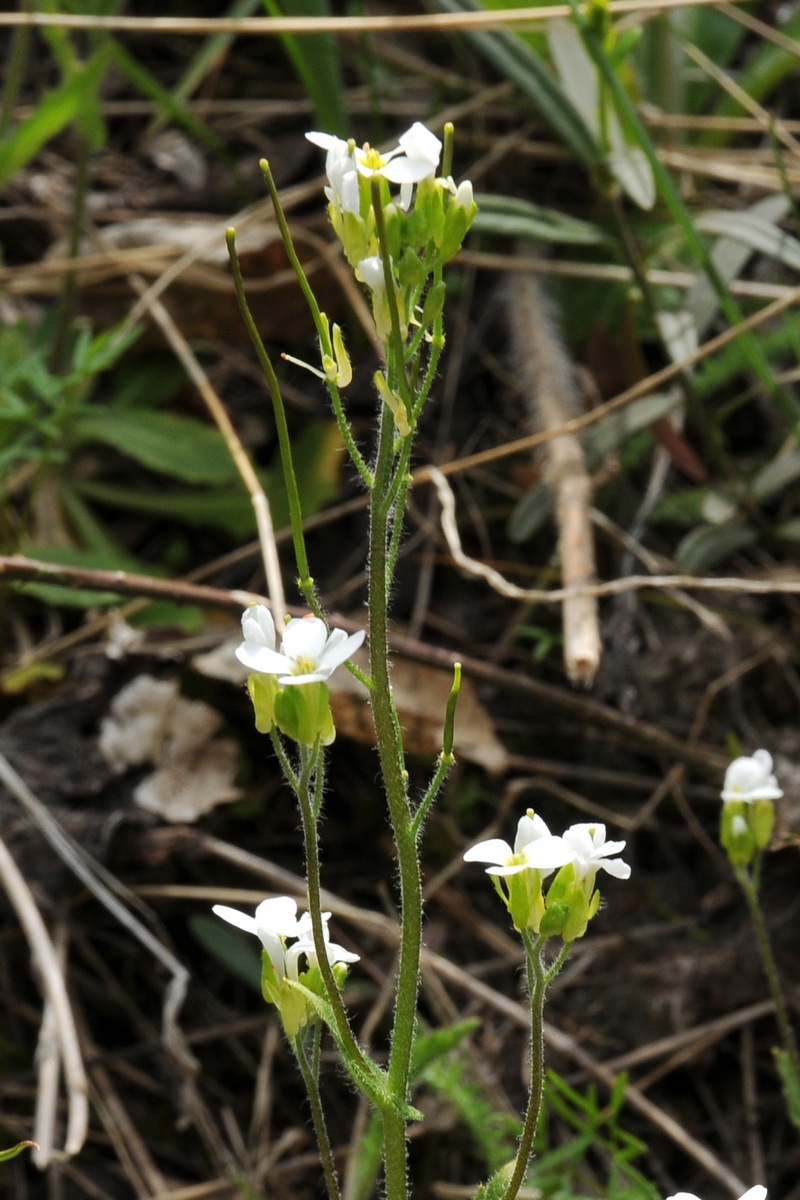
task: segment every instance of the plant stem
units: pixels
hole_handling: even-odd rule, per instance
[[[406,787],[406,776],[390,679],[387,610],[388,605],[387,544],[389,514],[386,503],[392,476],[394,430],[392,416],[383,406],[379,420],[379,441],[370,514],[369,630],[373,687],[371,696],[380,762],[397,850],[401,892],[401,940],[396,1003],[389,1068],[389,1089],[396,1099],[405,1103],[415,1022],[421,940],[422,900],[420,871]],[[384,1111],[386,1188],[388,1200],[402,1200],[407,1195],[405,1121],[398,1110]]]
[[[30,33],[30,27],[20,26],[13,31],[5,66],[5,80],[0,107],[0,138],[4,137],[11,126],[13,114],[24,72]],[[30,10],[30,0],[23,0],[20,6],[22,13]]]
[[[759,902],[756,887],[745,868],[736,868],[736,875],[744,893],[749,908],[755,931],[764,971],[775,1008],[777,1021],[785,1049],[797,1074],[800,1075],[800,1058],[796,1041],[790,1022],[776,964],[773,956],[768,934]]]
[[[73,195],[73,203],[67,254],[68,259],[73,259],[77,256],[84,222],[85,204],[88,182],[91,151],[88,140],[81,135],[79,142],[76,177]],[[54,370],[58,373],[65,367],[68,336],[73,312],[77,285],[77,275],[71,271],[65,276],[59,301],[52,344],[51,363]]]
[[[391,262],[386,235],[385,215],[383,210],[379,183],[373,178],[371,182],[372,201],[378,238],[380,256],[382,261],[386,296],[391,320],[392,346],[399,389],[410,421],[412,414],[412,405],[408,379],[405,368],[403,339],[400,326],[399,313]]]
[[[314,944],[318,963],[339,1034],[353,1060],[369,1071],[372,1065],[366,1058],[353,1033],[327,955],[320,894],[320,871],[317,827],[313,809],[313,799],[308,789],[310,771],[304,770],[293,785],[300,809],[305,843],[309,914],[311,918]],[[273,745],[279,744],[277,736],[273,731]]]
[[[307,1059],[301,1036],[299,1035],[293,1039],[293,1046],[306,1088],[311,1108],[313,1122],[325,1176],[329,1200],[340,1200],[340,1191],[332,1152],[327,1132],[316,1073]]]
[[[542,1104],[544,1071],[543,1005],[546,981],[541,957],[543,938],[525,930],[522,935],[526,953],[526,965],[531,1015],[531,1079],[528,1105],[512,1177],[504,1194],[503,1200],[515,1200],[526,1173]]]

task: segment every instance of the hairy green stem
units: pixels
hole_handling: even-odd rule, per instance
[[[379,755],[389,811],[397,849],[401,895],[401,943],[392,1044],[389,1065],[389,1089],[400,1103],[406,1100],[415,1022],[421,940],[422,898],[420,871],[406,785],[406,776],[396,711],[391,691],[388,634],[387,540],[389,515],[385,503],[392,477],[394,430],[392,416],[382,407],[379,438],[370,520],[369,625],[373,688],[371,697]],[[386,1189],[389,1200],[403,1200],[407,1194],[405,1122],[399,1110],[384,1112]]]
[[[333,1156],[327,1131],[318,1084],[317,1072],[308,1061],[303,1044],[302,1037],[299,1035],[293,1039],[293,1046],[308,1095],[314,1127],[325,1177],[329,1200],[340,1200],[340,1190]]]
[[[541,954],[544,939],[525,930],[522,934],[526,955],[526,966],[531,1016],[531,1055],[530,1072],[531,1076],[529,1101],[512,1176],[502,1200],[515,1200],[526,1174],[542,1104],[544,1076],[543,1006],[546,981]]]
[[[383,209],[379,182],[374,177],[371,182],[371,193],[380,253],[383,268],[384,282],[391,323],[392,345],[399,389],[410,420],[413,408],[408,380],[405,369],[403,340],[401,331],[397,299],[390,255],[387,242],[385,218]]]
[[[314,945],[320,971],[325,984],[327,995],[341,1040],[353,1060],[369,1071],[372,1065],[366,1058],[353,1033],[339,992],[327,954],[320,893],[321,885],[317,826],[313,809],[313,799],[308,789],[308,776],[312,772],[304,770],[294,788],[300,810],[305,844],[309,915],[311,919]],[[273,732],[273,746],[280,741]],[[308,763],[308,758],[304,755],[304,768]]]
[[[800,1060],[797,1044],[789,1018],[784,996],[765,923],[758,898],[756,886],[745,868],[736,868],[736,875],[746,899],[755,930],[763,968],[775,1007],[776,1017],[784,1047],[796,1072],[800,1077]]]

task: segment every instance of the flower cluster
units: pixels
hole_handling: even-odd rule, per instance
[[[599,823],[573,825],[562,836],[552,835],[544,821],[530,809],[519,821],[514,847],[499,839],[491,839],[474,845],[463,855],[466,862],[491,863],[486,869],[508,909],[517,930],[530,929],[545,936],[560,936],[566,943],[584,935],[589,921],[597,912],[600,896],[595,887],[597,872],[601,869],[620,879],[628,879],[632,868],[621,859],[610,857],[624,850],[625,842],[606,841],[605,825]],[[542,883],[557,871],[545,896]],[[499,881],[505,879],[505,890]]]
[[[265,605],[253,605],[242,616],[243,642],[235,652],[239,661],[253,672],[248,679],[248,688],[256,714],[256,726],[260,732],[269,732],[275,725],[290,738],[304,744],[313,745],[318,738],[326,745],[333,741],[334,733],[325,684],[335,669],[349,659],[362,644],[366,633],[362,630],[348,636],[341,628],[329,632],[323,620],[310,615],[289,620],[283,630],[279,651],[275,626],[271,612]]]
[[[384,342],[390,333],[390,316],[386,293],[387,282],[378,237],[378,225],[373,204],[373,183],[378,183],[389,254],[391,280],[396,292],[404,340],[410,325],[418,324],[423,311],[417,312],[423,290],[435,267],[449,261],[459,250],[477,210],[470,181],[456,185],[452,177],[437,177],[442,151],[442,141],[418,121],[399,138],[397,146],[384,154],[366,143],[362,147],[323,132],[308,132],[305,137],[326,152],[327,194],[331,223],[357,276],[370,290],[378,335]],[[400,185],[396,202],[392,199],[390,185]]]
[[[773,759],[765,749],[759,749],[751,756],[741,756],[732,761],[728,767],[721,796],[723,801],[720,829],[720,840],[733,867],[747,867],[757,853],[762,851],[769,845],[774,825],[774,801],[781,798],[783,794],[773,773]]]
[[[259,938],[263,946],[261,980],[264,999],[278,1008],[287,1036],[294,1037],[307,1024],[312,1014],[302,992],[291,985],[302,984],[311,991],[324,994],[312,932],[310,917],[307,913],[297,919],[297,903],[290,897],[283,896],[264,900],[258,905],[254,917],[224,905],[214,905],[212,911],[227,922]],[[327,958],[333,968],[337,984],[341,986],[349,963],[358,962],[359,956],[330,941],[327,926],[331,913],[322,913]],[[306,971],[300,972],[300,959],[306,960]],[[286,944],[288,939],[295,939],[291,945]]]

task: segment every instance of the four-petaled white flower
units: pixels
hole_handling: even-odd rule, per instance
[[[241,619],[244,641],[235,652],[240,662],[254,672],[277,676],[280,686],[307,684],[326,681],[336,668],[352,656],[364,641],[365,633],[362,629],[349,636],[341,628],[329,632],[323,620],[313,616],[292,619],[284,626],[280,651],[276,650],[276,632],[271,612],[263,605],[255,605],[248,609]]]
[[[563,834],[563,841],[570,851],[570,860],[573,864],[576,879],[581,882],[589,880],[593,883],[597,870],[602,869],[618,879],[628,879],[631,874],[631,866],[618,858],[610,859],[609,856],[621,852],[625,847],[626,841],[606,842],[606,831],[604,823],[574,824]]]
[[[489,839],[473,846],[464,853],[464,861],[493,864],[486,868],[486,873],[497,876],[508,876],[532,869],[539,871],[543,878],[571,860],[573,852],[560,837],[551,835],[547,826],[540,816],[527,814],[520,819],[513,849],[503,839]]]
[[[278,979],[298,980],[300,958],[305,956],[309,967],[317,967],[318,961],[313,940],[311,916],[306,912],[297,920],[297,903],[292,897],[275,897],[259,903],[254,917],[225,905],[214,905],[212,911],[219,917],[238,928],[258,936],[269,957]],[[328,960],[331,965],[359,962],[359,956],[330,941],[327,925],[331,914],[325,911],[322,915],[324,939]],[[287,948],[287,938],[298,939]]]
[[[317,146],[326,151],[326,172],[330,186],[324,190],[329,202],[342,211],[354,214],[359,214],[359,200],[358,177],[353,144],[335,136],[321,132],[313,131],[305,135],[307,139]]]
[[[767,1189],[762,1185],[757,1185],[752,1187],[741,1196],[739,1200],[766,1200],[767,1194]],[[668,1200],[699,1200],[699,1198],[691,1193],[680,1192],[668,1198]]]
[[[741,756],[732,761],[727,769],[721,797],[724,802],[741,802],[750,803],[760,800],[779,800],[783,794],[772,771],[773,763],[771,755],[765,749],[759,749],[751,756]]]
[[[287,977],[287,961],[286,938],[300,936],[300,923],[297,919],[297,903],[290,897],[275,897],[263,901],[258,905],[254,917],[224,905],[214,905],[212,911],[219,917],[238,928],[255,935],[259,938],[271,961],[278,979]]]

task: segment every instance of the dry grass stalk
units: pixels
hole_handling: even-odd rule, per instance
[[[19,920],[30,948],[32,959],[46,1002],[50,1007],[53,1023],[57,1033],[60,1058],[63,1063],[68,1102],[68,1116],[64,1155],[74,1156],[83,1148],[88,1128],[87,1080],[74,1019],[58,955],[26,880],[4,843],[0,838],[0,881]]]

